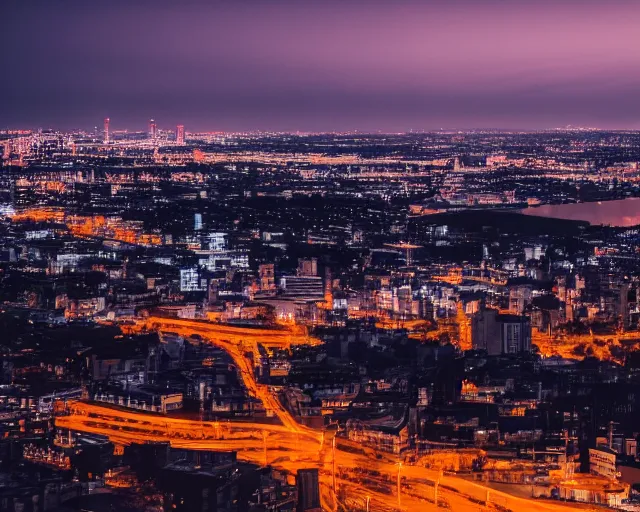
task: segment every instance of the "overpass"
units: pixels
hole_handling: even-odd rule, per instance
[[[384,511],[438,510],[441,498],[456,511],[476,512],[495,508],[536,512],[571,510],[557,503],[530,500],[493,490],[455,476],[447,476],[424,467],[408,465],[392,454],[370,450],[355,453],[338,447],[335,438],[336,431],[318,431],[297,423],[270,387],[256,382],[252,362],[247,356],[246,348],[257,345],[266,337],[273,346],[288,347],[294,344],[319,342],[306,336],[267,329],[237,328],[193,320],[151,317],[135,324],[135,328],[165,330],[188,336],[199,334],[204,341],[227,351],[237,367],[247,391],[262,401],[264,407],[279,419],[279,424],[236,421],[206,421],[183,419],[82,401],[72,401],[67,404],[67,414],[56,417],[56,427],[108,436],[117,445],[145,442],[169,442],[176,448],[211,450],[235,450],[239,460],[275,467],[295,474],[301,468],[319,468],[323,506],[325,510],[352,510],[355,503],[370,502],[371,510]],[[366,475],[357,469],[366,467]]]

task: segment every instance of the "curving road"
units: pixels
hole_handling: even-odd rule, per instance
[[[294,473],[303,468],[319,468],[322,501],[325,510],[366,510],[367,501],[371,511],[383,512],[425,510],[440,510],[444,507],[463,512],[477,512],[500,507],[521,512],[569,511],[574,509],[552,502],[530,500],[514,496],[453,476],[442,476],[439,472],[422,467],[402,464],[394,455],[382,452],[354,453],[340,449],[334,441],[332,433],[324,433],[299,424],[282,404],[271,388],[255,381],[253,361],[246,354],[258,354],[257,345],[265,343],[271,347],[287,348],[295,344],[316,343],[320,341],[287,331],[230,327],[194,320],[152,317],[136,324],[133,329],[171,331],[189,338],[196,333],[204,340],[226,351],[231,357],[248,392],[260,400],[267,411],[279,419],[280,424],[233,421],[197,421],[170,417],[100,404],[75,401],[68,403],[68,415],[56,417],[56,427],[105,435],[117,444],[124,445],[142,441],[167,442],[178,448],[236,451],[238,459],[261,465],[268,465]],[[435,502],[436,482],[438,482],[438,507]],[[398,482],[401,490],[398,498]]]

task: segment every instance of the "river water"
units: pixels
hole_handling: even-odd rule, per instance
[[[619,200],[553,205],[545,205],[523,209],[521,213],[528,215],[573,220],[586,221],[594,225],[609,225],[617,227],[628,227],[640,224],[640,198],[628,198]]]

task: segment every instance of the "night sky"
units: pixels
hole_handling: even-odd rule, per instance
[[[152,116],[162,129],[185,123],[187,130],[396,131],[466,128],[552,128],[569,124],[605,128],[640,128],[640,0],[501,0],[384,1],[366,0],[202,0],[109,0],[2,0],[1,21],[0,127],[91,128],[110,116],[112,129],[143,129]]]

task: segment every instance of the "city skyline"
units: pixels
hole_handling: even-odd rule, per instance
[[[294,137],[287,134],[244,134],[167,132],[162,118],[148,117],[144,132],[122,133],[118,118],[104,118],[96,133],[0,132],[0,311],[3,394],[0,398],[0,477],[16,482],[3,496],[17,505],[48,501],[91,511],[93,501],[123,512],[195,511],[223,506],[241,512],[268,512],[287,502],[287,510],[336,512],[506,509],[533,512],[574,510],[574,500],[638,512],[640,392],[640,132],[574,131],[519,133],[332,134]],[[49,486],[51,471],[62,484],[55,490]]]
[[[617,510],[640,512],[640,91],[639,0],[139,0],[5,0],[2,10],[0,108],[0,503],[1,512],[85,511],[152,512],[435,512]]]
[[[639,5],[625,1],[481,3],[460,0],[423,4],[370,2],[366,9],[352,2],[307,3],[281,2],[206,5],[195,1],[180,4],[111,2],[108,7],[86,6],[73,0],[54,4],[9,2],[6,12],[11,22],[0,36],[0,44],[13,48],[9,79],[0,84],[0,93],[8,99],[0,123],[1,128],[90,128],[107,116],[132,129],[144,129],[151,113],[164,126],[183,124],[193,131],[338,131],[399,132],[447,129],[550,129],[571,124],[606,129],[640,129],[640,114],[635,97],[640,78],[633,23],[640,11]]]

